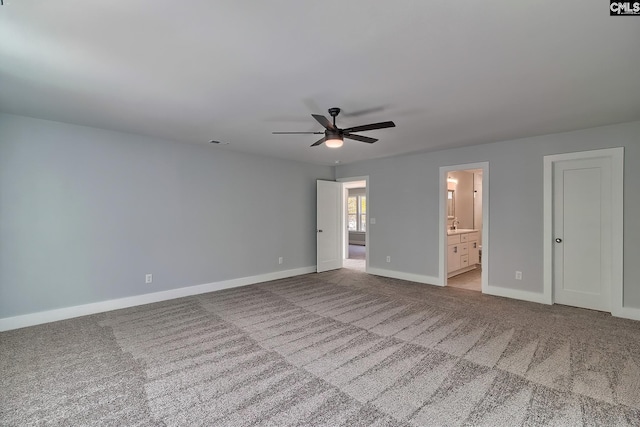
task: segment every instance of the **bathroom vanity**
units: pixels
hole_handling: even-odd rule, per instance
[[[480,262],[479,234],[479,230],[469,229],[459,229],[455,230],[447,230],[447,246],[448,250],[447,261],[447,277],[451,277],[475,269]]]

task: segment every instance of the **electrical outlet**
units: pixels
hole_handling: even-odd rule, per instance
[[[518,280],[522,280],[522,272],[520,271],[516,271],[515,274],[515,279]]]
[[[386,262],[389,263],[391,262],[391,257],[389,256],[386,257]]]
[[[152,274],[146,274],[145,277],[145,283],[148,284],[152,283],[153,279],[153,278]]]
[[[278,260],[278,264],[283,264],[283,257],[279,257]]]

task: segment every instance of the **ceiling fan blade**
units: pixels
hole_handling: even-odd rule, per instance
[[[345,138],[351,139],[362,142],[369,143],[373,143],[379,140],[377,139],[359,135],[355,135],[344,133],[343,136]]]
[[[314,143],[314,144],[311,145],[311,147],[317,146],[325,142],[326,138],[327,137],[324,137],[322,138]]]
[[[386,128],[395,127],[395,123],[391,121],[385,121],[387,122],[383,122],[365,125],[353,127],[352,128],[344,129],[344,132],[359,132]]]
[[[272,132],[272,134],[324,134],[324,132]]]
[[[331,122],[324,116],[315,114],[312,114],[312,117],[318,121],[321,125],[327,129],[334,130],[335,130],[335,128]]]

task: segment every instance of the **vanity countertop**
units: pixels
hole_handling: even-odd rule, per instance
[[[450,235],[463,234],[477,231],[479,230],[471,229],[462,229],[452,230],[448,229],[447,231],[447,235]]]

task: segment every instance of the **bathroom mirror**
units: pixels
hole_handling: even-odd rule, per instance
[[[451,219],[455,218],[455,205],[454,190],[448,190],[447,195],[447,219]]]

